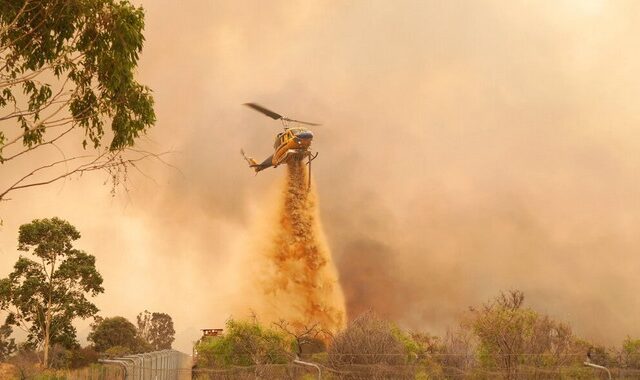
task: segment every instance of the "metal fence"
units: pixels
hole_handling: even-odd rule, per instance
[[[131,355],[118,358],[100,360],[101,363],[119,366],[124,370],[124,380],[182,380],[191,379],[191,375],[192,359],[190,355],[174,350],[164,350],[141,354]]]

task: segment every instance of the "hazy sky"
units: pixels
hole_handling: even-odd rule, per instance
[[[315,129],[314,148],[321,152],[313,168],[326,233],[336,261],[351,314],[371,308],[407,326],[441,334],[469,306],[486,300],[504,289],[523,289],[530,305],[572,325],[579,335],[604,343],[617,343],[627,335],[640,336],[640,284],[640,182],[640,113],[640,48],[640,3],[633,1],[566,0],[544,1],[165,1],[141,1],[146,11],[146,40],[138,77],[154,90],[158,121],[143,145],[156,151],[176,151],[166,159],[178,169],[150,161],[142,168],[149,178],[131,171],[128,190],[112,198],[101,174],[86,175],[62,184],[15,193],[0,209],[4,225],[0,231],[0,275],[7,275],[16,259],[17,226],[36,218],[59,216],[77,226],[83,235],[77,246],[95,255],[107,292],[96,299],[104,316],[121,315],[133,319],[140,310],[163,311],[174,316],[180,349],[189,351],[201,328],[222,326],[231,313],[240,313],[232,300],[257,294],[238,294],[236,285],[246,275],[237,264],[268,190],[284,176],[284,170],[267,170],[254,177],[239,154],[241,146],[259,160],[267,156],[280,125],[240,105],[253,100],[289,116],[324,123]],[[0,167],[0,184],[19,173],[26,163]],[[53,149],[45,154],[54,159],[60,154]]]

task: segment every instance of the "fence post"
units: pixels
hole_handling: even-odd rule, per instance
[[[295,359],[294,362],[295,363],[303,365],[315,367],[317,369],[318,373],[318,380],[321,380],[321,369],[317,364],[308,362],[305,362],[298,359]]]

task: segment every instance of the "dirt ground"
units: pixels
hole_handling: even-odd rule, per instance
[[[16,375],[16,370],[14,366],[10,364],[6,363],[0,363],[0,379],[11,379],[15,377]]]

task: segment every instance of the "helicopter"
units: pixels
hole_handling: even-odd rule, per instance
[[[276,167],[291,160],[301,160],[307,157],[310,172],[311,166],[311,162],[317,157],[318,153],[312,154],[310,147],[313,137],[313,133],[307,128],[301,125],[316,126],[320,126],[321,124],[297,120],[288,118],[255,103],[244,103],[244,105],[273,119],[282,121],[284,131],[277,134],[274,144],[274,153],[263,161],[259,163],[252,158],[247,156],[243,150],[240,151],[242,155],[252,169],[257,173],[265,169],[272,167]],[[298,125],[290,127],[290,123]],[[309,172],[309,188],[311,177]]]

